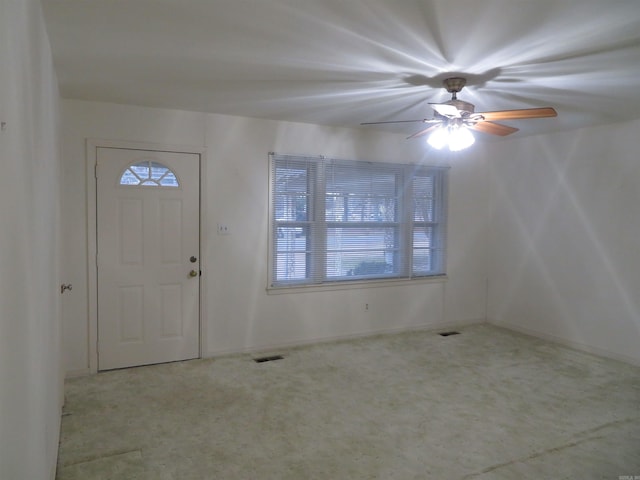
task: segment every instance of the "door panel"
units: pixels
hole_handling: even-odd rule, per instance
[[[122,286],[118,287],[118,310],[119,316],[118,320],[119,328],[119,343],[139,343],[143,341],[143,326],[144,310],[143,295],[144,287],[141,285],[130,285],[128,286]],[[107,318],[102,320],[106,322]]]
[[[117,230],[120,236],[119,255],[121,265],[143,266],[143,256],[144,244],[142,227],[144,223],[143,218],[143,204],[142,199],[120,198],[117,199],[119,210],[119,224]]]
[[[161,252],[161,262],[166,265],[180,264],[183,250],[182,245],[182,219],[183,205],[181,200],[177,199],[162,199],[160,205],[160,230]]]
[[[162,320],[161,323],[161,338],[174,338],[183,336],[183,331],[184,319],[182,318],[183,312],[183,302],[181,285],[177,284],[171,285],[160,285],[161,311]]]
[[[102,370],[196,358],[199,354],[199,275],[191,276],[190,271],[199,272],[199,155],[99,147],[97,154],[97,167],[98,335],[98,369]]]

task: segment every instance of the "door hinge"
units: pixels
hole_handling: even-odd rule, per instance
[[[98,172],[98,166],[97,161],[95,165],[94,163],[94,176],[97,180]]]

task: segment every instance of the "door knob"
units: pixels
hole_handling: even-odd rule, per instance
[[[198,276],[198,272],[195,270],[191,270],[189,273],[190,278],[191,277],[195,277]]]

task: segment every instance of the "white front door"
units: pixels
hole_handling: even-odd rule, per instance
[[[199,357],[199,182],[200,156],[196,154],[99,147],[97,151],[97,225],[98,317],[98,369],[103,370],[189,359]]]

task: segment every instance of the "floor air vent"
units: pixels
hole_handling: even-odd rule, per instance
[[[447,332],[443,332],[439,333],[439,335],[445,337],[455,335],[457,335],[461,333],[457,331],[449,331]]]
[[[253,360],[257,363],[261,363],[284,359],[284,357],[280,355],[274,355],[272,356],[268,356],[256,358]]]

